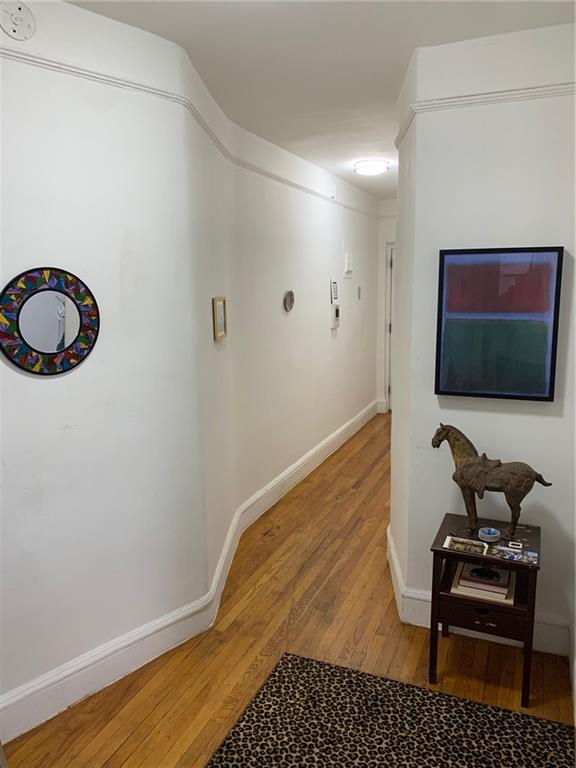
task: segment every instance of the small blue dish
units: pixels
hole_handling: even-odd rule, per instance
[[[483,541],[491,543],[499,541],[501,534],[500,530],[490,527],[484,527],[479,529],[478,534],[479,539]]]

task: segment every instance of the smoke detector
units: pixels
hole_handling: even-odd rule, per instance
[[[29,8],[23,3],[11,0],[3,0],[0,3],[0,27],[9,37],[18,41],[27,41],[33,36],[36,30],[36,23],[33,15]]]

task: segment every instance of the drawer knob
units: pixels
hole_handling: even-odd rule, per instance
[[[498,625],[492,622],[483,622],[479,620],[475,620],[473,624],[483,626],[494,628]]]

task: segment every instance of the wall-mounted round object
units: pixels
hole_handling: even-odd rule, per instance
[[[54,375],[64,373],[79,365],[90,354],[97,340],[99,329],[99,311],[93,294],[81,280],[68,271],[51,267],[40,267],[21,273],[8,283],[0,294],[0,350],[11,363],[28,372],[39,375]]]
[[[295,299],[294,291],[290,290],[285,293],[283,300],[283,305],[286,312],[290,312],[293,308]]]
[[[9,37],[18,41],[27,41],[33,36],[36,30],[36,24],[35,19],[31,11],[24,3],[11,0],[3,0],[0,4],[0,27]]]

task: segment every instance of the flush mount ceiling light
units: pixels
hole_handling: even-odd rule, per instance
[[[382,159],[362,159],[364,160],[359,160],[354,163],[354,172],[363,176],[375,176],[380,175],[388,171],[390,164],[388,160]]]

